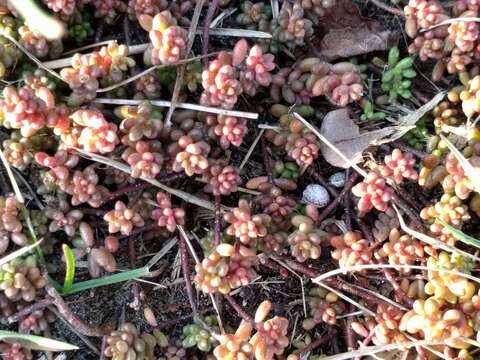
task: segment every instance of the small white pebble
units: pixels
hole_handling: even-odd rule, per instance
[[[318,184],[309,184],[303,191],[302,201],[319,207],[323,207],[327,205],[330,201],[330,197],[328,192],[324,187]]]
[[[337,188],[343,188],[345,184],[346,180],[346,176],[345,172],[337,172],[330,176],[328,182],[333,186]]]

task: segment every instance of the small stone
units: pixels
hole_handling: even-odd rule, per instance
[[[345,172],[337,172],[330,176],[328,181],[330,182],[328,183],[337,188],[343,188],[345,184],[346,180],[346,176]]]
[[[315,205],[319,207],[323,207],[327,205],[330,201],[330,197],[326,189],[322,186],[318,184],[309,184],[303,192],[302,201]]]

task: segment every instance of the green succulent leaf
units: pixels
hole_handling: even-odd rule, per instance
[[[390,49],[388,56],[388,64],[389,66],[393,66],[398,62],[400,54],[398,47],[394,47]]]

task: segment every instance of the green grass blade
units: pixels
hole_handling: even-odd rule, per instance
[[[73,284],[75,273],[75,258],[73,253],[69,246],[67,244],[63,244],[62,247],[65,260],[66,264],[66,270],[63,287],[63,291],[64,293],[68,293],[71,289]]]
[[[480,249],[480,240],[479,240],[464,233],[458,229],[457,229],[444,221],[438,218],[437,217],[437,221],[438,221],[451,232],[454,237],[464,243],[475,247],[479,249]]]
[[[143,267],[136,269],[103,277],[96,279],[88,280],[80,282],[73,284],[68,292],[63,291],[62,287],[58,288],[59,284],[55,286],[59,292],[63,295],[67,295],[91,289],[131,280],[137,278],[143,277],[150,274],[148,268]]]
[[[21,344],[22,346],[31,350],[47,351],[51,351],[56,352],[61,351],[78,350],[78,347],[65,342],[60,341],[39,336],[27,334],[22,334],[10,331],[0,330],[0,342],[5,341],[3,342],[11,343],[15,342]]]

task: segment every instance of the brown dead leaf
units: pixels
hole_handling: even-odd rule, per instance
[[[361,133],[359,128],[349,116],[347,109],[339,109],[328,113],[323,120],[322,125],[319,132],[332,143],[342,153],[352,162],[357,163],[362,160],[362,154],[364,150],[373,145],[379,145],[387,137],[398,131],[398,127],[394,126],[369,132]],[[321,143],[320,148],[324,157],[331,165],[344,168],[348,168],[351,166],[344,160],[333,150],[327,144]]]
[[[353,56],[364,54],[375,51],[385,50],[392,46],[394,37],[391,31],[382,29],[378,24],[374,24],[373,28],[364,23],[356,28],[331,29],[323,38],[320,44],[321,49],[320,54],[327,62],[339,58],[347,58]]]
[[[329,13],[321,19],[320,27],[315,34],[314,46],[318,56],[327,61],[359,55],[374,51],[385,50],[391,47],[397,41],[397,36],[390,31],[383,28],[378,22],[368,19],[362,17],[358,8],[351,0],[340,0]]]
[[[361,16],[360,11],[356,4],[351,0],[337,0],[334,6],[327,13],[321,20],[321,25],[328,29],[341,29],[346,27],[350,27],[354,28],[358,26],[366,20]]]

